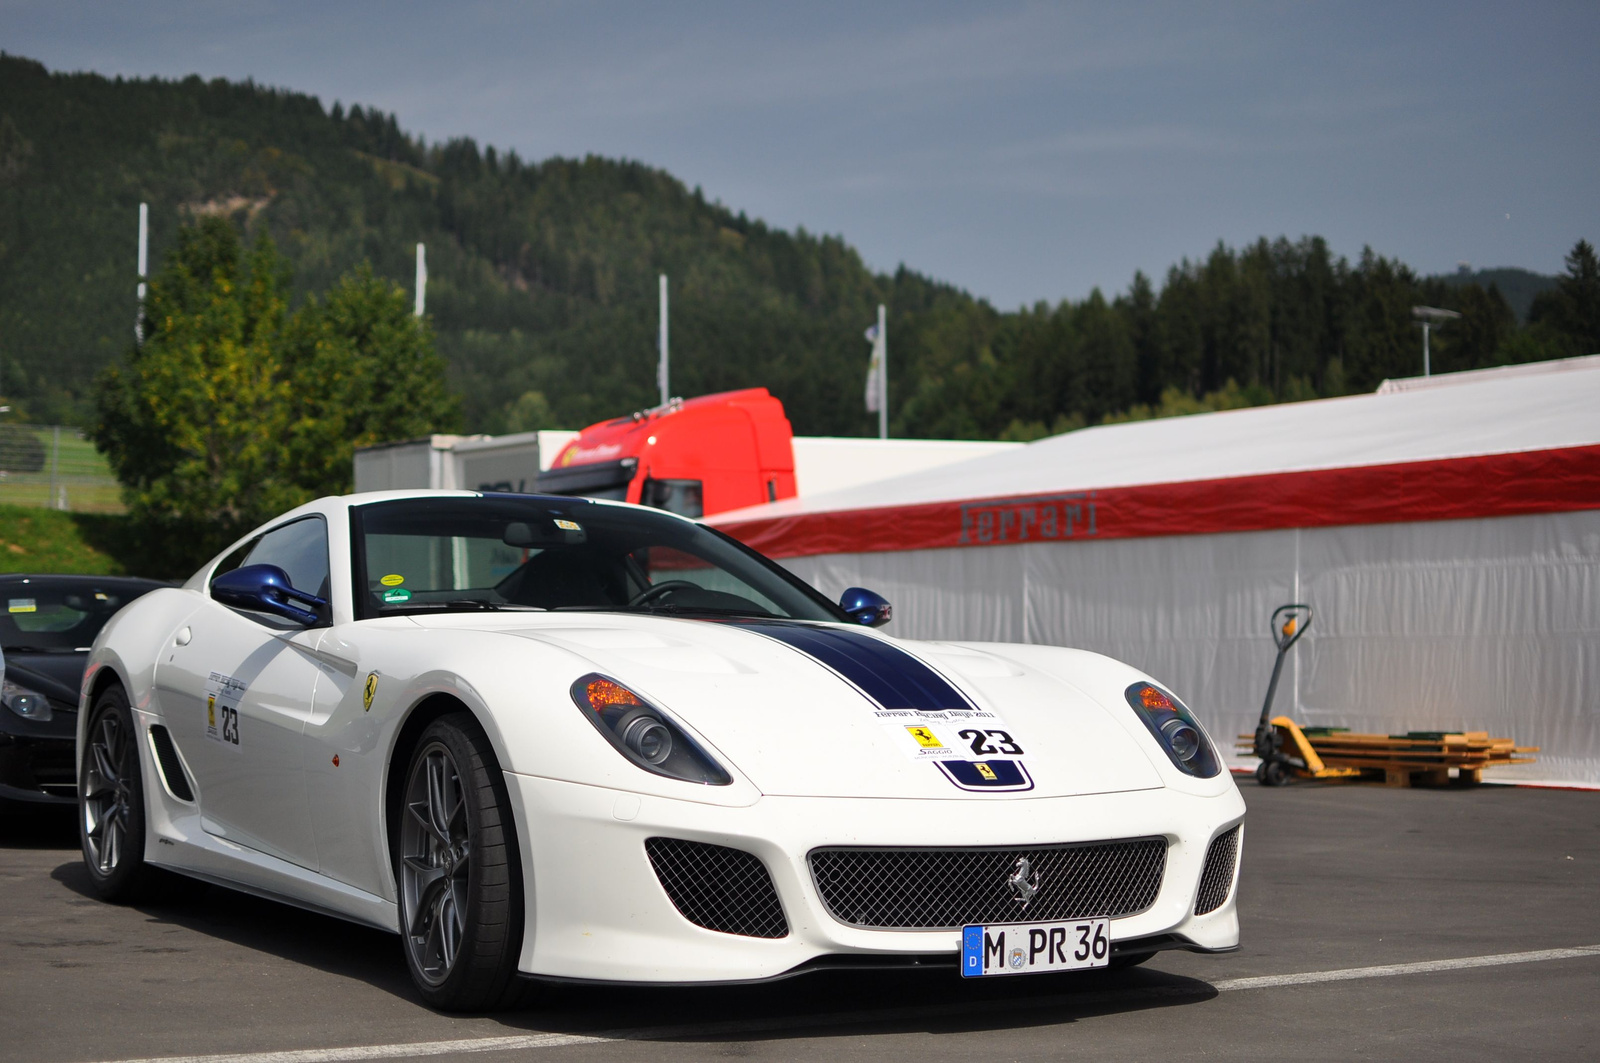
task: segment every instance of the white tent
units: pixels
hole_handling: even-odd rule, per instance
[[[1093,428],[1040,441],[1018,450],[835,492],[718,515],[715,524],[775,557],[831,596],[851,585],[871,586],[894,602],[894,632],[907,637],[1038,642],[1085,647],[1130,661],[1168,683],[1195,708],[1222,746],[1253,728],[1274,655],[1266,621],[1276,605],[1306,601],[1317,615],[1288,665],[1275,708],[1307,726],[1342,726],[1364,731],[1483,729],[1543,748],[1536,764],[1492,770],[1490,779],[1600,785],[1600,366],[1573,364],[1570,371],[1433,378],[1426,387],[1392,387],[1385,393]]]

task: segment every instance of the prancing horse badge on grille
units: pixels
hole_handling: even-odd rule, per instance
[[[1033,872],[1030,880],[1031,865],[1027,857],[1018,857],[1014,871],[1007,879],[1007,884],[1019,894],[1014,899],[1025,908],[1039,891],[1040,887],[1038,872]]]

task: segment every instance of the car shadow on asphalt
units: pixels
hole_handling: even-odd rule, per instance
[[[968,1032],[1059,1024],[1093,1016],[1175,1007],[1210,1000],[1217,992],[1204,981],[1162,973],[1157,967],[977,981],[962,980],[953,970],[907,971],[821,971],[786,980],[753,985],[651,988],[647,987],[545,984],[525,1010],[482,1016],[509,1033],[526,1031],[604,1035],[641,1040],[751,1041],[875,1032]],[[155,924],[173,926],[368,985],[421,1009],[394,935],[212,885],[133,906]],[[64,887],[89,898],[95,896],[80,860],[56,866],[50,877]]]
[[[1102,1015],[1178,1007],[1212,1000],[1217,991],[1205,981],[1161,972],[1159,954],[1144,967],[1050,975],[964,980],[952,969],[869,971],[822,970],[791,979],[746,985],[655,988],[541,983],[524,1010],[480,1016],[506,1033],[537,1032],[604,1035],[635,1040],[751,1041],[873,1033],[970,1032],[1054,1025]],[[171,883],[172,892],[131,906],[157,925],[171,926],[362,983],[423,1010],[408,975],[398,939],[394,935],[221,887],[184,880]],[[59,885],[86,898],[97,898],[79,857],[75,819],[0,827],[0,846],[74,851],[74,857],[53,868],[49,876]]]
[[[366,983],[382,991],[414,1002],[416,998],[396,935],[222,887],[170,875],[162,883],[171,890],[130,905],[156,925],[176,927],[305,966]],[[73,860],[53,868],[50,878],[66,888],[90,899],[98,899],[81,860]]]
[[[1169,1008],[1205,1002],[1218,992],[1201,980],[1145,969],[965,980],[953,968],[918,971],[819,971],[783,981],[726,987],[619,988],[597,993],[595,986],[549,986],[529,1010],[495,1017],[506,1029],[608,1035],[634,1040],[733,1042],[869,1034],[975,1032],[1057,1025],[1095,1016]]]

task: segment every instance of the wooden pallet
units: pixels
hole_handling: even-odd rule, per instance
[[[1449,785],[1454,770],[1457,783],[1469,786],[1481,782],[1483,770],[1505,764],[1532,763],[1534,758],[1520,755],[1539,751],[1539,747],[1517,746],[1513,739],[1492,737],[1486,732],[1412,732],[1402,735],[1358,734],[1335,728],[1301,728],[1285,716],[1270,720],[1282,738],[1282,748],[1300,762],[1295,771],[1304,777],[1321,778],[1357,777],[1379,778],[1389,786]],[[1240,753],[1253,753],[1253,736],[1241,735]]]

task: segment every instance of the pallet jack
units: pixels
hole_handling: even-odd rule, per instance
[[[1253,742],[1253,753],[1261,759],[1255,773],[1258,783],[1267,786],[1282,786],[1291,779],[1296,769],[1316,771],[1323,766],[1295,724],[1287,718],[1272,719],[1270,714],[1285,658],[1288,652],[1309,627],[1313,616],[1310,606],[1305,604],[1290,604],[1279,607],[1272,615],[1271,624],[1277,655]],[[1289,729],[1302,759],[1298,761],[1283,751],[1283,735],[1280,728]]]

